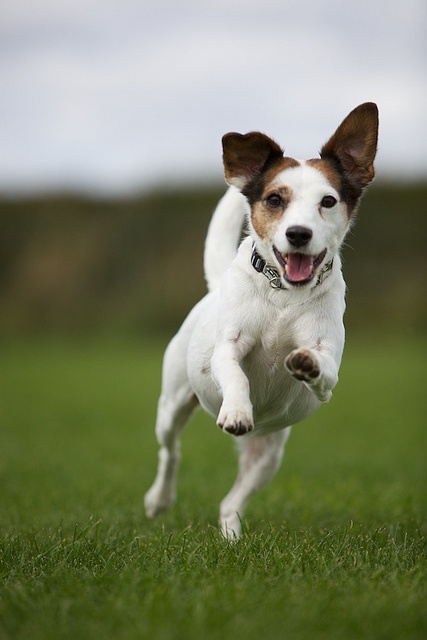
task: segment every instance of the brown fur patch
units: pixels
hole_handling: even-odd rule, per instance
[[[260,132],[252,132],[243,135],[238,133],[231,132],[223,136],[222,140],[223,148],[223,158],[225,174],[226,179],[229,184],[233,184],[238,187],[247,186],[258,176],[265,170],[283,157],[283,151],[275,141]]]
[[[270,184],[278,173],[288,168],[299,166],[298,162],[292,158],[283,158],[278,159],[269,167],[263,172],[256,177],[242,189],[242,193],[246,196],[250,205],[253,206],[258,201],[262,199],[266,186]]]
[[[320,171],[326,178],[331,185],[338,193],[341,201],[344,203],[346,211],[347,219],[349,219],[353,210],[349,205],[350,204],[346,196],[347,192],[345,186],[345,182],[343,177],[336,168],[329,160],[317,158],[319,159],[311,159],[306,161],[306,164]]]
[[[289,168],[294,168],[300,166],[300,162],[290,157],[283,157],[281,160],[276,162],[273,167],[272,167],[264,173],[264,184],[267,185],[272,182],[278,174],[285,170]]]
[[[277,175],[286,169],[300,166],[300,163],[294,159],[285,157],[281,161],[276,163],[260,177],[262,183],[258,184],[258,198],[251,203],[251,218],[252,224],[257,234],[263,241],[270,237],[274,232],[275,228],[282,217],[287,205],[292,197],[292,192],[288,187],[282,186],[274,187],[274,180]],[[268,206],[266,198],[276,192],[282,198],[284,205],[276,208]]]
[[[317,158],[318,159],[311,159],[306,161],[306,164],[311,166],[320,171],[321,171],[333,188],[341,195],[341,176],[330,163],[326,160]]]
[[[332,158],[338,161],[345,173],[361,190],[371,182],[375,174],[373,162],[375,158],[378,139],[378,107],[373,103],[369,102],[358,106],[347,116],[327,143],[321,149],[321,158]]]
[[[329,166],[341,176],[341,186],[339,191],[347,207],[349,216],[355,213],[364,189],[374,178],[375,172],[373,163],[375,158],[378,138],[378,107],[373,103],[368,102],[358,106],[347,116],[330,139],[322,148],[320,154],[321,158],[329,163]]]

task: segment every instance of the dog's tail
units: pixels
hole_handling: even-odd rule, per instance
[[[230,187],[218,204],[213,214],[208,230],[205,244],[204,259],[204,270],[209,292],[218,287],[221,278],[235,257],[240,242],[244,220],[247,212],[247,201],[235,187]]]

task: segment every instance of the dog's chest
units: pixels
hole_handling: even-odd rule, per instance
[[[316,408],[318,403],[314,397],[305,386],[291,377],[285,367],[285,359],[290,352],[298,346],[290,317],[286,313],[269,322],[258,342],[242,362],[242,367],[249,381],[251,401],[253,405],[255,422],[260,430],[269,430],[271,424],[285,426],[299,421]]]
[[[298,315],[292,307],[279,310],[274,309],[271,305],[260,323],[261,327],[261,331],[259,331],[255,346],[248,357],[249,360],[253,359],[260,366],[273,373],[279,368],[290,351],[294,349],[297,345],[297,340],[295,327],[298,320]]]

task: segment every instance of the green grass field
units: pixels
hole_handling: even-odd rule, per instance
[[[143,495],[154,477],[157,450],[153,430],[164,342],[115,337],[14,339],[1,342],[0,428],[0,639],[22,640],[149,639],[164,640],[269,639],[287,638],[309,640],[424,639],[427,635],[426,535],[427,531],[426,453],[427,449],[425,370],[427,344],[416,336],[354,338],[348,340],[339,384],[331,402],[293,432],[282,469],[275,480],[252,501],[246,515],[243,538],[233,545],[223,540],[217,530],[217,505],[233,481],[237,465],[232,442],[203,413],[197,413],[184,435],[178,504],[160,520],[146,521],[142,509]]]

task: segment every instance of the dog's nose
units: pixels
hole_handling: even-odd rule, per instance
[[[287,238],[291,245],[298,248],[304,246],[309,242],[312,237],[312,232],[309,228],[301,226],[292,226],[287,229],[286,234]]]

